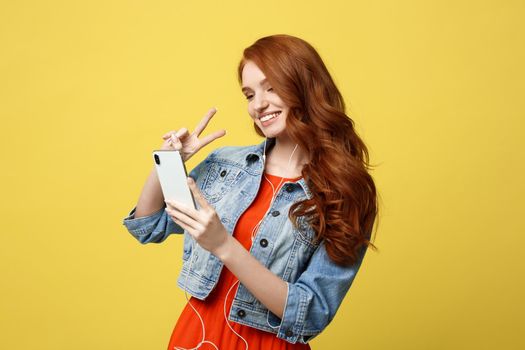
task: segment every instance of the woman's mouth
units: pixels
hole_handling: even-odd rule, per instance
[[[266,115],[260,118],[259,118],[263,126],[267,126],[268,125],[280,114],[281,114],[281,111],[278,111],[271,114]]]

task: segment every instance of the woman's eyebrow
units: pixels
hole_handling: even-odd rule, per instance
[[[259,82],[259,85],[263,85],[268,82],[267,78],[265,78]],[[243,86],[241,90],[243,92],[245,92],[247,90],[251,90],[251,88],[244,86]]]

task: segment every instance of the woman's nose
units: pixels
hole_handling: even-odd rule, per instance
[[[268,106],[268,102],[264,96],[265,95],[261,95],[259,96],[255,96],[255,106],[254,106],[257,111],[260,112],[267,108]]]

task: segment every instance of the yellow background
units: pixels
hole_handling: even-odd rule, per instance
[[[380,252],[369,251],[357,278],[332,324],[311,343],[313,349],[522,349],[525,345],[522,334],[524,323],[524,155],[525,7],[522,1],[223,1],[3,1],[0,5],[1,224],[0,341],[1,349],[164,349],[186,298],[175,282],[181,263],[181,237],[170,237],[162,244],[140,245],[122,226],[122,219],[134,205],[152,165],[150,151],[160,146],[162,133],[184,126],[193,128],[210,106],[219,110],[207,131],[225,128],[228,134],[190,160],[190,169],[216,146],[257,143],[236,78],[236,67],[243,49],[261,36],[285,32],[306,39],[318,49],[342,92],[358,131],[370,148],[373,163],[379,165],[373,174],[381,196],[381,213],[376,242]]]

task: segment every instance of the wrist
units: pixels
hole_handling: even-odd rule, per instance
[[[231,254],[231,253],[233,246],[234,241],[233,243],[234,238],[231,236],[227,234],[226,238],[223,243],[214,250],[213,255],[214,255],[218,258],[224,263],[228,258]]]
[[[185,154],[181,152],[181,155],[184,162],[186,162],[191,158],[193,154],[187,153]]]

